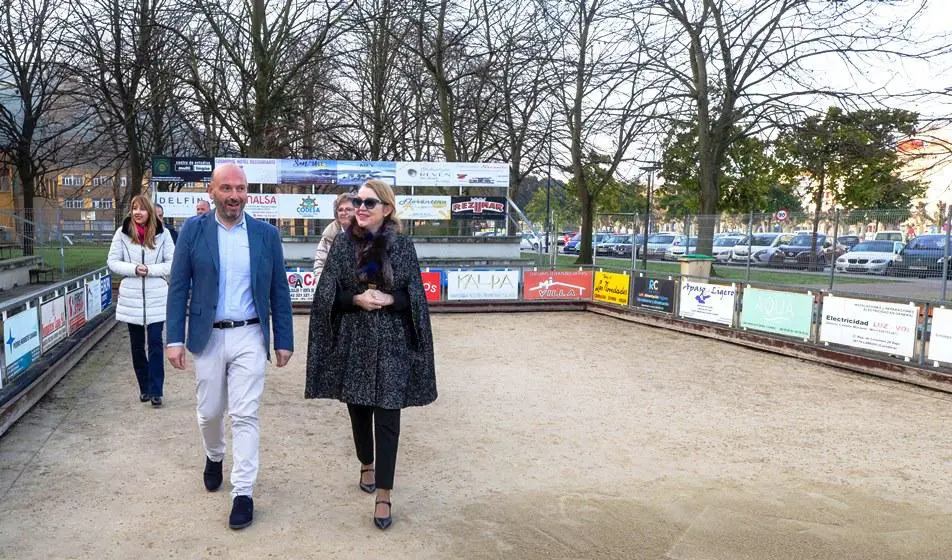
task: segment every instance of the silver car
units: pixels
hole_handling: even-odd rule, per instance
[[[781,245],[788,243],[794,238],[795,234],[789,233],[767,232],[752,234],[750,241],[745,237],[736,244],[731,250],[730,263],[746,264],[749,260],[752,265],[768,265],[771,256],[777,249]]]
[[[682,244],[686,243],[687,238],[683,235],[675,233],[657,233],[649,236],[647,240],[647,258],[663,259],[668,249],[677,244]],[[638,258],[641,258],[643,249],[640,245],[638,248]]]

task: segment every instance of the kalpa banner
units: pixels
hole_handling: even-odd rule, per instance
[[[518,300],[519,288],[519,270],[488,270],[484,271],[472,270],[464,271],[447,271],[447,300]]]
[[[42,304],[41,309],[41,340],[43,353],[47,351],[60,341],[66,338],[67,334],[66,296],[61,296]]]
[[[509,184],[509,166],[505,163],[445,162],[396,162],[396,184],[400,186],[431,186],[454,187],[496,187],[507,188]]]
[[[527,300],[575,300],[591,298],[593,276],[591,271],[544,271],[540,272],[526,271],[523,275],[523,297]]]
[[[318,277],[312,270],[299,269],[286,271],[292,302],[311,303],[314,298]]]
[[[831,296],[825,296],[822,301],[822,318],[820,332],[820,341],[911,358],[914,352],[919,312],[919,306],[911,304],[900,304]]]
[[[439,221],[451,219],[451,196],[446,196],[399,195],[396,198],[398,218],[404,220],[430,220]]]
[[[630,276],[624,274],[599,271],[594,274],[594,279],[593,300],[598,301],[627,306],[629,301]]]
[[[735,300],[737,292],[736,285],[724,285],[694,282],[684,280],[681,285],[679,305],[679,316],[686,318],[712,322],[729,326],[733,324]]]
[[[437,271],[425,271],[420,273],[427,301],[440,301],[442,296],[442,282],[441,273]]]
[[[4,321],[3,328],[4,337],[3,341],[4,363],[6,367],[7,378],[10,379],[30,367],[40,354],[40,343],[41,339],[36,308],[30,308],[9,317]]]

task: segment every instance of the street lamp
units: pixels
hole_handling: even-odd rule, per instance
[[[643,243],[643,249],[642,258],[644,271],[647,272],[647,262],[648,240],[650,223],[651,211],[652,179],[655,171],[661,168],[657,163],[639,168],[648,173],[648,177],[646,197],[645,228]]]

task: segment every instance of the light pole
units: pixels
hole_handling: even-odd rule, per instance
[[[653,173],[661,167],[655,163],[649,166],[644,166],[639,169],[648,173],[646,200],[645,223],[644,231],[642,260],[645,272],[647,272],[647,262],[648,240],[650,228],[651,208],[652,184]]]
[[[545,253],[549,254],[549,243],[551,224],[550,215],[551,217],[551,184],[552,180],[551,176],[552,158],[552,120],[551,116],[548,125],[548,165],[546,191],[546,207],[545,230]]]

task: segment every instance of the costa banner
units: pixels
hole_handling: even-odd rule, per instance
[[[44,353],[53,347],[57,343],[66,338],[67,334],[66,296],[61,296],[42,304],[41,309],[41,348]]]
[[[489,270],[483,271],[468,270],[464,271],[447,271],[447,300],[518,300],[519,270]]]
[[[445,162],[396,162],[395,168],[396,174],[396,184],[400,186],[478,187],[496,187],[507,188],[509,184],[509,166],[505,163]]]
[[[230,163],[236,164],[242,168],[245,173],[248,184],[280,184],[279,175],[279,160],[275,159],[251,158],[215,158],[215,167]]]
[[[36,308],[30,308],[8,317],[3,323],[3,341],[4,363],[6,367],[7,378],[10,379],[30,367],[40,354],[40,343],[41,339]]]
[[[451,196],[445,196],[396,195],[397,211],[398,219],[409,220],[432,220],[439,221],[451,219]]]
[[[630,277],[626,274],[597,271],[594,275],[594,279],[593,300],[620,305],[627,306],[629,301],[629,295]]]
[[[86,292],[84,288],[80,288],[67,293],[66,297],[68,332],[71,335],[83,327],[86,323]]]
[[[898,304],[832,296],[827,296],[823,298],[820,340],[826,343],[832,343],[911,358],[914,352],[919,312],[919,306],[910,304]]]
[[[452,219],[506,220],[507,201],[505,197],[453,196],[451,200]]]
[[[426,298],[427,301],[440,301],[442,296],[442,282],[441,273],[437,271],[423,271],[421,275]]]
[[[634,290],[633,305],[640,308],[665,313],[673,313],[674,309],[674,304],[675,282],[669,279],[662,279],[642,277],[636,277],[634,280]]]
[[[737,292],[736,285],[723,285],[686,281],[681,283],[679,311],[679,316],[686,318],[701,320],[731,326],[733,322],[735,299]]]
[[[932,320],[930,326],[930,335],[928,349],[928,359],[934,362],[937,367],[939,362],[952,363],[952,309],[944,308],[933,308],[932,313]]]
[[[201,182],[210,181],[214,165],[214,160],[210,158],[183,158],[160,156],[152,156],[152,181],[184,182]]]
[[[286,273],[291,295],[291,301],[296,302],[309,303],[313,301],[316,289],[318,278],[316,274],[311,270],[299,269],[287,270]]]
[[[552,271],[536,272],[526,271],[523,275],[523,298],[527,300],[575,300],[591,298],[593,275],[591,271]]]

